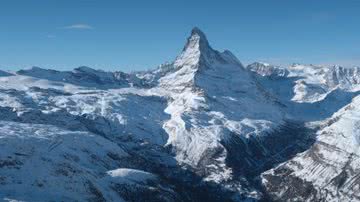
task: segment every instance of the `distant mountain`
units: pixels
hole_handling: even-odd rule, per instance
[[[88,87],[105,88],[113,88],[128,87],[132,85],[141,85],[140,80],[136,77],[132,75],[127,74],[123,72],[107,72],[100,70],[95,70],[88,67],[83,66],[77,68],[72,71],[59,71],[48,69],[44,69],[37,67],[32,67],[31,69],[18,71],[17,74],[52,81],[68,83],[80,86]]]
[[[0,77],[2,77],[11,76],[12,74],[8,72],[0,70]]]
[[[288,76],[289,72],[286,68],[278,67],[270,65],[270,64],[258,62],[255,62],[245,67],[249,70],[254,73],[264,77],[276,78],[279,77],[284,77]]]
[[[360,201],[358,173],[359,115],[360,69],[356,67],[328,67],[295,64],[288,67],[281,67],[259,62],[245,66],[228,50],[222,52],[214,50],[201,30],[194,27],[180,55],[171,63],[164,64],[153,70],[130,73],[95,70],[88,67],[80,67],[70,71],[60,71],[44,69],[37,67],[12,73],[0,72],[0,198],[4,200],[29,201],[297,201]]]

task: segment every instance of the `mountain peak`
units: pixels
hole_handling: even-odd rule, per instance
[[[229,51],[220,52],[213,49],[212,48],[209,43],[206,36],[198,27],[194,27],[191,32],[190,38],[188,36],[187,42],[183,49],[182,53],[175,59],[174,66],[179,68],[180,67],[188,66],[196,69],[200,66],[209,66],[214,63],[229,64],[234,64],[242,66],[238,59]]]
[[[195,27],[191,30],[191,34],[189,38],[188,36],[187,42],[183,49],[182,53],[178,56],[175,62],[175,66],[193,65],[198,63],[199,62],[201,58],[205,57],[213,52],[212,48],[211,48],[205,35],[199,28]]]
[[[79,72],[84,73],[95,74],[100,73],[105,71],[100,70],[96,70],[92,68],[85,66],[81,66],[74,69],[75,74],[76,73],[81,73]]]
[[[207,42],[207,40],[206,35],[197,27],[194,27],[191,31],[191,37],[199,37],[201,41],[202,40],[203,42]]]
[[[197,47],[200,51],[202,50],[206,50],[210,48],[210,46],[206,36],[198,27],[194,27],[191,32],[191,36],[189,37],[186,45],[184,49],[191,47]]]
[[[289,72],[290,71],[282,67],[270,65],[270,64],[262,62],[255,62],[249,65],[245,68],[252,72],[258,75],[262,76],[273,77],[271,78],[278,77],[284,77],[288,76]]]

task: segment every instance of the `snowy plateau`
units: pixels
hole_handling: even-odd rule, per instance
[[[294,64],[288,67],[281,67],[259,62],[245,66],[228,50],[220,52],[213,49],[202,31],[194,27],[183,50],[173,62],[164,64],[153,70],[128,73],[97,70],[87,67],[80,67],[70,71],[57,71],[35,67],[15,72],[0,70],[0,200],[7,201],[164,201],[360,201],[360,67],[322,66]]]

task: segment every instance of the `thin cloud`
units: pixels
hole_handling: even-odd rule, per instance
[[[45,36],[48,38],[56,38],[56,36],[54,35],[50,34]]]
[[[67,26],[61,28],[63,29],[74,29],[83,30],[87,30],[94,29],[94,27],[90,25],[86,24],[74,24]]]

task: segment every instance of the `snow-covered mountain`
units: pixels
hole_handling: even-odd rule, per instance
[[[346,68],[338,66],[325,67],[309,65],[299,65],[295,64],[287,68],[289,72],[288,76],[275,80],[269,75],[264,75],[255,70],[255,78],[273,93],[289,108],[288,112],[292,117],[305,120],[308,128],[312,129],[315,140],[308,149],[276,167],[261,174],[262,183],[269,198],[278,201],[360,201],[358,189],[360,185],[357,177],[360,173],[358,169],[359,165],[359,137],[360,132],[359,111],[359,84],[358,79],[360,75],[358,67]],[[286,95],[285,91],[290,91],[290,96]]]
[[[33,201],[242,201],[277,200],[281,201],[306,200],[360,200],[357,192],[357,171],[359,132],[359,106],[360,68],[326,67],[307,65],[293,65],[289,67],[280,67],[258,62],[245,66],[229,51],[220,52],[213,49],[202,31],[194,27],[182,51],[176,59],[153,70],[133,73],[109,72],[82,67],[69,71],[48,70],[37,67],[12,73],[0,70],[0,198],[4,200]]]
[[[259,62],[255,62],[245,67],[249,70],[259,75],[264,77],[264,76],[272,78],[284,77],[288,76],[289,72],[290,71],[285,68],[280,67],[269,65],[271,64]]]
[[[281,165],[262,174],[263,183],[271,196],[278,200],[318,201],[360,201],[359,184],[360,162],[359,153],[360,117],[360,96],[356,96],[350,104],[344,107],[328,119],[321,124],[316,134],[317,140],[308,150]]]
[[[32,67],[31,69],[18,71],[17,74],[51,81],[62,82],[70,83],[79,86],[99,88],[116,88],[133,86],[137,86],[141,84],[140,80],[136,76],[127,74],[122,72],[107,72],[100,70],[95,70],[88,67],[83,66],[77,68],[72,71],[62,71],[64,72],[48,69],[44,69],[37,67]]]

